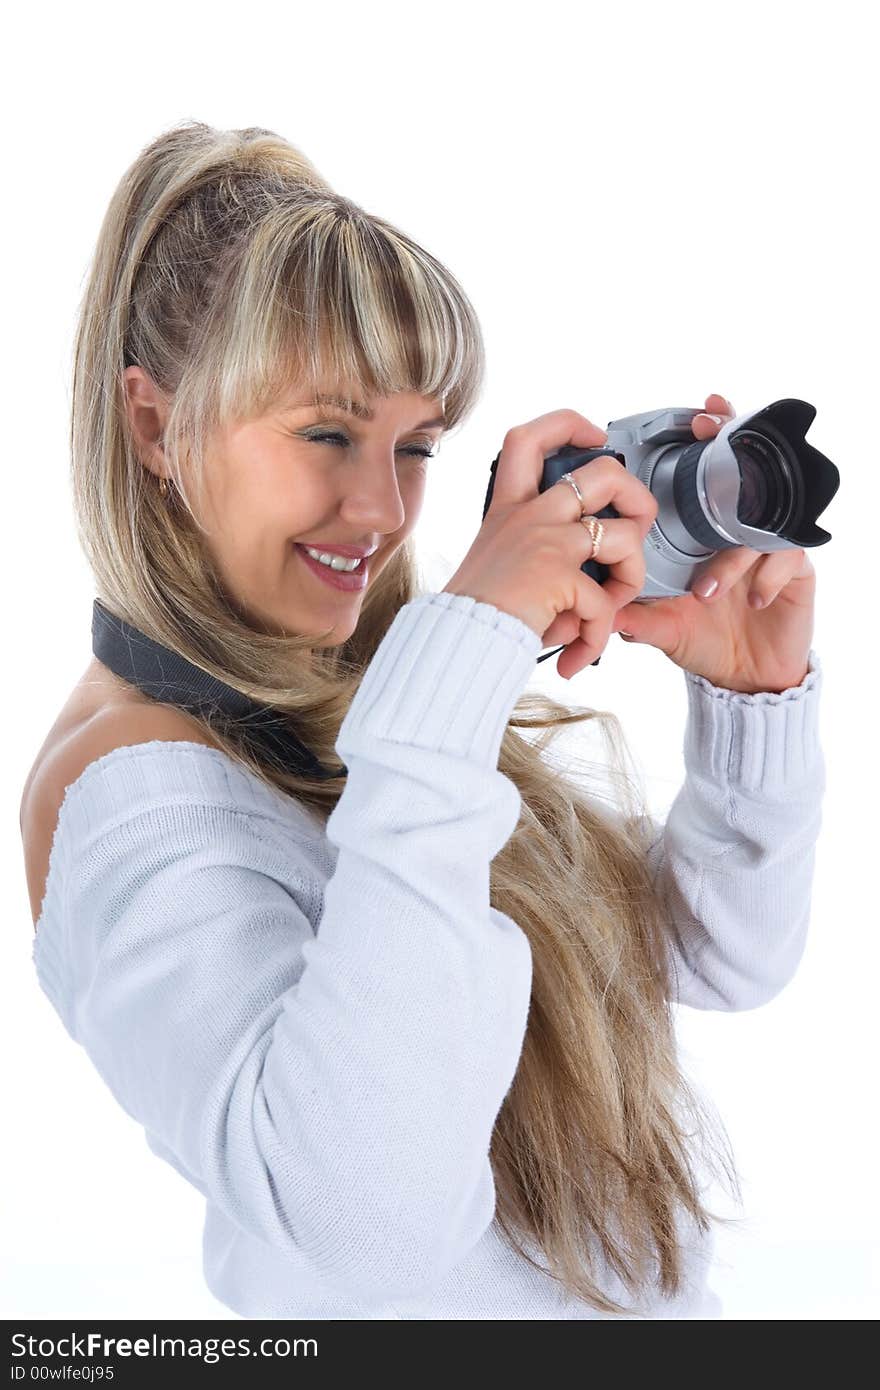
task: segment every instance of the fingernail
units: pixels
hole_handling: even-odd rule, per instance
[[[628,640],[632,640],[633,636],[630,632],[618,629],[618,633],[623,639]]]
[[[718,581],[713,577],[705,577],[698,580],[693,587],[695,592],[701,597],[708,598],[715,592],[718,587]]]

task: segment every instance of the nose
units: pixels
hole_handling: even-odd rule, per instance
[[[384,537],[401,529],[406,520],[406,507],[401,492],[395,459],[389,460],[385,453],[377,450],[368,457],[366,451],[354,469],[347,474],[341,488],[339,513],[354,534],[366,535],[376,533]]]

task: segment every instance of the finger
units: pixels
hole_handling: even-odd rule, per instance
[[[604,600],[601,613],[590,617],[587,621],[610,622],[617,609],[640,594],[645,580],[646,562],[641,524],[632,518],[609,519],[602,518],[604,530],[598,548],[600,553],[592,557],[584,547],[584,543],[593,541],[586,527],[581,527],[582,535],[575,533],[574,538],[580,552],[586,559],[595,558],[610,571],[600,585],[579,569],[577,578],[586,602]]]
[[[601,563],[609,567],[609,575],[601,585],[579,570],[577,575],[578,597],[576,609],[557,616],[549,631],[572,616],[578,618],[577,628],[570,639],[554,637],[553,641],[565,640],[566,651],[560,655],[556,668],[561,676],[569,678],[595,659],[604,648],[613,629],[613,621],[617,609],[633,600],[642,592],[646,570],[643,541],[640,526],[631,519],[603,520],[605,529],[600,543]],[[544,645],[551,645],[548,636],[544,633]]]
[[[604,650],[610,637],[618,605],[608,592],[609,580],[601,585],[579,570],[575,572],[575,592],[572,610],[579,619],[579,634],[567,645],[557,664],[559,673],[567,678],[595,660]],[[640,591],[642,579],[625,587],[628,599]],[[631,556],[620,564],[626,564],[633,560],[644,569],[643,558]]]
[[[803,548],[774,552],[764,555],[757,565],[750,581],[748,600],[750,606],[757,609],[768,606],[788,584],[797,579],[805,579],[815,575],[815,571]]]
[[[579,571],[576,577],[577,593],[574,607],[581,619],[578,639],[571,646],[573,652],[586,652],[582,664],[592,661],[604,648],[613,630],[614,622],[618,609],[634,600],[640,593],[644,578],[644,558],[640,555],[630,555],[616,567],[632,576],[631,583],[624,578],[617,580],[606,579],[601,585]]]
[[[749,547],[733,547],[717,553],[703,569],[695,575],[691,583],[690,592],[702,602],[713,603],[727,593],[756,563],[764,554]]]
[[[674,609],[663,602],[656,604],[637,600],[623,607],[615,616],[612,626],[612,633],[620,634],[625,641],[643,642],[656,647],[669,655],[673,651],[680,637],[680,628]]]
[[[736,413],[731,403],[719,394],[713,393],[706,397],[706,410],[695,415],[692,421],[692,428],[696,438],[703,439],[714,437],[724,425],[734,418]]]
[[[573,609],[562,613],[558,614],[549,627],[542,636],[542,642],[545,647],[560,645],[567,646],[578,636],[580,628],[580,619]]]
[[[656,518],[659,507],[658,500],[644,482],[611,455],[603,455],[570,471],[579,489],[583,500],[583,511],[594,514],[609,504],[623,517],[635,522],[643,539],[647,536]],[[561,480],[541,494],[536,504],[553,519],[563,522],[567,519],[580,520],[574,509],[578,500],[572,488]]]
[[[611,518],[604,517],[600,519],[603,528],[596,555],[588,558],[595,558],[599,563],[611,566],[618,575],[624,572],[618,568],[622,563],[632,558],[643,559],[643,549],[644,537],[641,524],[631,517]],[[579,522],[584,533],[584,540],[590,542],[592,538],[588,529]],[[575,541],[582,539],[575,533]]]
[[[728,423],[728,419],[720,414],[699,413],[693,417],[691,424],[692,430],[697,439],[706,439],[714,437]]]
[[[631,550],[618,561],[610,566],[610,572],[599,587],[610,602],[614,611],[631,602],[640,595],[644,585],[646,573],[646,561],[642,548],[636,551]],[[603,558],[602,563],[607,563]]]
[[[601,446],[608,440],[608,432],[585,417],[570,409],[563,409],[548,413],[524,424],[513,427],[507,431],[498,458],[490,510],[494,513],[510,506],[532,499],[538,494],[545,458],[569,444],[586,448]]]
[[[564,679],[569,679],[587,666],[594,662],[601,651],[590,647],[580,637],[576,638],[566,645],[564,650],[559,654],[556,665],[557,674]]]

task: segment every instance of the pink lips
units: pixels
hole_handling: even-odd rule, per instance
[[[294,549],[299,552],[301,560],[323,583],[339,590],[355,592],[364,590],[368,582],[370,558],[363,558],[358,569],[352,572],[333,569],[313,558],[301,543],[294,543]]]

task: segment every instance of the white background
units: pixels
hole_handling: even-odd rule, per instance
[[[841,490],[821,521],[834,540],[810,553],[819,576],[815,642],[826,671],[821,722],[828,777],[808,948],[796,978],[770,1006],[737,1015],[679,1013],[679,1037],[692,1073],[717,1105],[730,1133],[745,1185],[744,1231],[718,1234],[720,1261],[713,1278],[728,1318],[869,1318],[878,1315],[876,822],[878,449],[876,41],[869,40],[865,3],[609,4],[377,4],[80,6],[11,19],[5,92],[3,415],[5,632],[3,826],[6,908],[0,965],[5,1141],[0,1149],[1,1317],[232,1316],[202,1286],[200,1267],[202,1198],[157,1158],[64,1029],[37,984],[18,819],[23,780],[60,706],[91,657],[92,578],[75,539],[67,476],[70,353],[74,315],[101,218],[124,168],[161,130],[186,117],[225,127],[266,125],[299,146],[337,189],[403,228],[453,269],[478,308],[488,348],[488,384],[474,417],[440,452],[416,535],[439,588],[457,566],[478,531],[489,466],[508,426],[568,406],[599,422],[662,405],[700,406],[716,390],[742,412],[791,394],[816,405],[810,441],[841,468]],[[600,664],[563,683],[548,659],[536,680],[559,698],[618,712],[657,811],[664,814],[681,783],[685,677],[659,650],[612,639]]]

